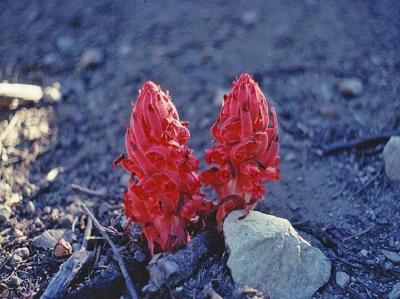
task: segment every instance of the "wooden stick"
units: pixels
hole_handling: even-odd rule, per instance
[[[351,239],[362,235],[370,231],[373,227],[373,225],[371,226],[366,229],[354,234],[343,239],[343,242],[347,241]]]
[[[129,293],[132,299],[139,299],[139,298],[133,284],[123,260],[122,256],[120,254],[118,249],[114,243],[106,232],[103,227],[88,208],[83,202],[81,202],[81,206],[82,208],[85,212],[92,220],[94,224],[101,234],[107,241],[111,247],[113,251],[119,265],[121,271],[125,280],[126,285]]]
[[[105,193],[94,190],[89,189],[85,187],[81,186],[77,184],[70,184],[70,187],[75,190],[80,192],[95,196],[102,197],[106,197],[107,195]]]
[[[91,233],[93,225],[93,222],[91,218],[89,217],[87,222],[86,225],[85,229],[84,236],[82,243],[81,250],[86,250]]]
[[[27,84],[20,84],[4,83],[0,83],[0,97],[18,98],[30,101],[38,102],[43,96],[43,92],[41,87],[39,86]]]
[[[324,154],[332,154],[341,151],[348,150],[354,148],[362,148],[374,146],[382,143],[386,143],[390,138],[391,136],[396,135],[400,135],[400,131],[391,131],[368,136],[362,137],[361,138],[348,141],[342,141],[336,142],[322,146],[322,151],[323,149]]]
[[[42,296],[39,298],[46,299],[63,298],[64,294],[72,282],[93,259],[93,252],[88,251],[84,250],[80,250],[76,252],[63,263],[60,269],[52,279]]]

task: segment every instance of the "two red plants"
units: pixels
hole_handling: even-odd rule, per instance
[[[249,74],[242,74],[233,84],[230,92],[225,95],[220,113],[211,130],[215,145],[212,149],[206,150],[205,160],[211,167],[199,176],[195,173],[199,167],[199,160],[192,154],[193,150],[186,146],[189,136],[188,123],[180,120],[176,109],[168,92],[164,92],[161,87],[149,81],[144,84],[134,104],[129,126],[126,133],[125,141],[127,156],[121,156],[116,160],[116,164],[121,164],[125,170],[132,174],[124,197],[125,215],[129,220],[140,223],[151,253],[173,251],[190,240],[188,229],[191,224],[198,223],[197,227],[203,227],[215,208],[217,224],[220,229],[224,219],[231,211],[241,209],[249,211],[264,197],[265,190],[261,183],[279,179],[279,167],[280,163],[276,113],[273,107],[267,101],[258,85]],[[201,184],[213,186],[217,195],[217,205],[206,199],[200,191]]]

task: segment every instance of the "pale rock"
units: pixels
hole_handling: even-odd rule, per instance
[[[400,180],[400,136],[392,136],[388,142],[385,146],[383,153],[383,157],[385,166],[385,170],[386,174],[390,179],[395,180]]]
[[[382,251],[383,255],[389,260],[394,263],[397,264],[399,264],[400,262],[400,255],[397,253],[393,251],[383,250]]]
[[[40,235],[36,237],[32,240],[32,245],[35,247],[40,248],[53,249],[57,243],[63,236],[65,233],[65,231],[61,229],[49,229],[51,230],[47,230]]]
[[[341,271],[337,271],[335,276],[336,282],[336,283],[340,288],[344,289],[349,285],[350,281],[350,276],[346,273]]]
[[[223,226],[225,237],[225,241],[230,252],[228,264],[237,287],[249,286],[268,294],[271,299],[284,299],[288,298],[297,299],[311,298],[316,291],[329,280],[331,273],[331,263],[318,248],[313,247],[297,233],[288,220],[254,211],[250,212],[245,218],[243,211],[233,211],[226,219]]]
[[[388,296],[388,299],[400,299],[400,282],[399,282],[395,284],[392,289]]]
[[[9,220],[12,214],[12,211],[10,207],[9,206],[0,204],[0,222],[5,222]]]
[[[362,81],[357,78],[348,78],[341,80],[338,84],[338,88],[342,95],[346,97],[356,97],[356,96],[360,95],[363,90],[363,85]]]
[[[14,251],[14,254],[22,258],[23,259],[27,258],[28,256],[29,258],[30,253],[28,248],[24,247],[20,248],[19,248]]]

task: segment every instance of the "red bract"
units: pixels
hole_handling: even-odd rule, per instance
[[[218,202],[217,222],[219,226],[230,211],[238,209],[244,209],[249,210],[253,209],[256,203],[261,200],[265,193],[262,183],[273,180],[278,180],[280,176],[279,171],[280,158],[279,151],[277,121],[276,113],[272,105],[267,103],[266,99],[258,85],[249,74],[243,74],[233,83],[231,92],[225,95],[222,108],[220,112],[219,117],[212,127],[213,138],[217,141],[217,145],[210,150],[206,150],[206,163],[216,165],[202,173],[202,182],[213,186],[217,192]]]
[[[192,154],[192,150],[185,145],[190,136],[187,127],[188,123],[180,121],[177,111],[171,100],[169,94],[162,91],[160,87],[151,82],[146,82],[140,91],[131,115],[130,125],[126,133],[125,143],[128,156],[122,156],[116,160],[116,164],[121,163],[124,169],[132,174],[124,200],[126,217],[141,224],[151,252],[158,251],[171,251],[188,241],[187,223],[195,219],[202,218],[212,210],[212,203],[204,199],[199,191],[200,183],[198,176],[194,173],[198,168],[199,162]]]

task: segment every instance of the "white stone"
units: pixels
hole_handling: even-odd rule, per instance
[[[12,211],[9,206],[0,204],[0,222],[4,222],[8,221],[12,214]]]
[[[400,180],[400,136],[392,136],[386,145],[383,152],[383,156],[385,164],[385,170],[386,174],[390,179],[395,180]]]
[[[350,281],[350,276],[346,273],[341,271],[337,271],[335,276],[336,282],[336,283],[340,288],[344,289],[349,285]]]
[[[357,78],[348,78],[341,80],[338,84],[338,88],[342,95],[348,97],[355,97],[359,95],[363,90],[363,85],[362,81]]]
[[[268,294],[271,299],[297,299],[311,298],[316,291],[329,280],[331,273],[331,263],[320,250],[312,246],[297,233],[288,220],[254,211],[250,212],[244,219],[239,219],[244,215],[244,211],[233,211],[226,219],[223,226],[226,243],[230,253],[228,264],[237,287],[249,286]]]
[[[399,282],[395,284],[392,289],[388,296],[388,299],[400,299],[400,282]]]

